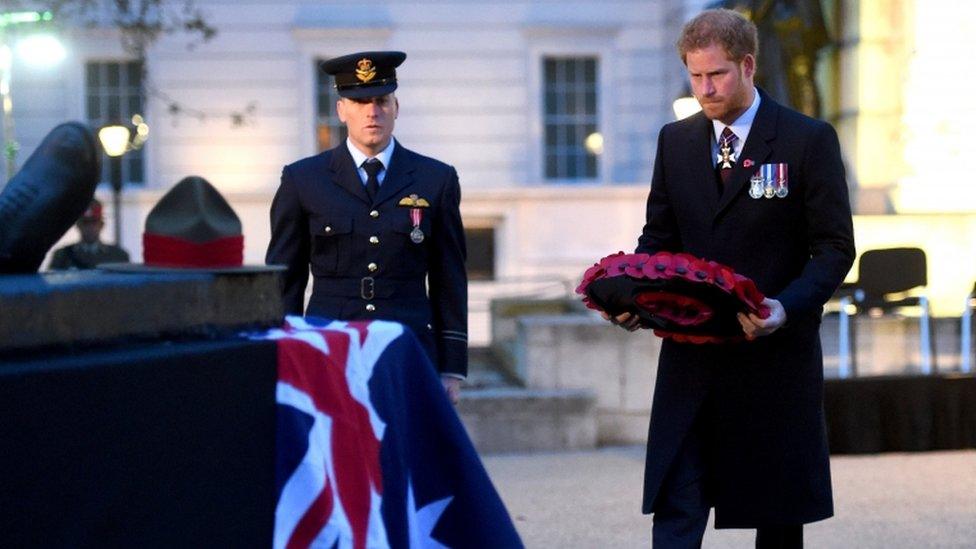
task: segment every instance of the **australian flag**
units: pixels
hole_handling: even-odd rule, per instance
[[[523,546],[507,513],[446,395],[439,379],[415,337],[400,324],[389,322],[342,322],[288,316],[284,327],[264,335],[278,342],[276,506],[274,548],[312,547],[348,549],[375,548],[514,548]]]

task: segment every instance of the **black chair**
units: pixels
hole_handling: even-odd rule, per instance
[[[864,251],[858,262],[858,278],[856,282],[843,284],[834,297],[839,300],[840,358],[841,377],[856,376],[855,330],[852,316],[859,315],[875,316],[893,313],[907,307],[920,307],[920,328],[921,372],[928,374],[935,372],[935,341],[928,298],[924,295],[909,294],[909,291],[927,287],[927,265],[925,252],[918,248],[888,248]]]
[[[974,310],[976,310],[976,283],[974,283],[973,289],[965,299],[963,314],[961,320],[961,348],[960,352],[961,362],[960,368],[963,373],[969,373],[973,371],[973,352],[972,347]]]

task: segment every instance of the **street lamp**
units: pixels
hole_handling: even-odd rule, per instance
[[[6,161],[7,176],[5,181],[9,181],[15,173],[15,159],[17,147],[14,137],[14,122],[12,114],[12,100],[10,92],[13,54],[9,46],[4,42],[2,33],[0,35],[0,102],[2,102],[3,134],[4,134],[3,155]]]
[[[52,67],[63,61],[67,54],[65,47],[62,43],[56,36],[48,34],[36,34],[25,37],[18,41],[15,48],[18,58],[33,65],[43,67]]]
[[[691,96],[687,96],[683,97],[680,97],[674,101],[672,106],[676,119],[679,120],[686,118],[693,115],[702,110],[701,106],[697,99]]]
[[[111,185],[113,192],[113,210],[115,245],[121,245],[121,208],[122,174],[122,157],[126,152],[140,148],[148,138],[149,127],[140,115],[136,114],[132,118],[132,123],[135,127],[134,137],[129,127],[120,123],[112,123],[102,127],[98,133],[98,137],[104,151],[110,158]]]
[[[681,120],[689,117],[697,113],[702,110],[701,104],[693,95],[689,84],[685,83],[672,104],[672,107],[676,120]]]
[[[0,106],[2,110],[4,142],[3,153],[6,163],[7,181],[16,173],[16,157],[19,147],[14,137],[14,123],[12,111],[11,80],[13,69],[14,53],[9,42],[8,30],[27,25],[49,23],[53,18],[51,12],[39,12],[28,11],[0,13]],[[31,64],[52,65],[61,61],[66,55],[65,49],[55,36],[48,35],[29,35],[18,41],[16,45],[17,57]]]

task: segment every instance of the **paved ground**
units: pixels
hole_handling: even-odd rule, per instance
[[[836,517],[807,527],[804,532],[807,548],[909,549],[926,548],[976,548],[976,451],[945,452],[838,457],[832,459]],[[599,549],[648,547],[651,520],[639,513],[643,458],[643,448],[627,447],[568,453],[486,457],[484,461],[528,548],[588,548]],[[709,529],[705,536],[704,548],[746,548],[754,546],[752,532]]]

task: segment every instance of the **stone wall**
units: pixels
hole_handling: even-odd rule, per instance
[[[595,396],[596,440],[599,445],[644,443],[646,437],[661,341],[649,331],[628,332],[613,326],[592,313],[570,313],[557,315],[526,315],[514,319],[514,341],[511,346],[510,372],[529,389],[534,391],[589,390]],[[920,357],[917,318],[905,317],[870,318],[856,318],[858,376],[918,374]],[[959,325],[957,319],[934,319],[936,343],[936,371],[944,373],[959,370]],[[826,316],[821,332],[826,378],[838,377],[837,321],[835,316]]]
[[[640,443],[645,442],[661,340],[646,331],[631,333],[611,325],[597,316],[588,313],[555,316],[547,315],[524,316],[517,320],[518,373],[528,387],[534,389],[590,389],[596,396],[597,440],[599,445]]]

